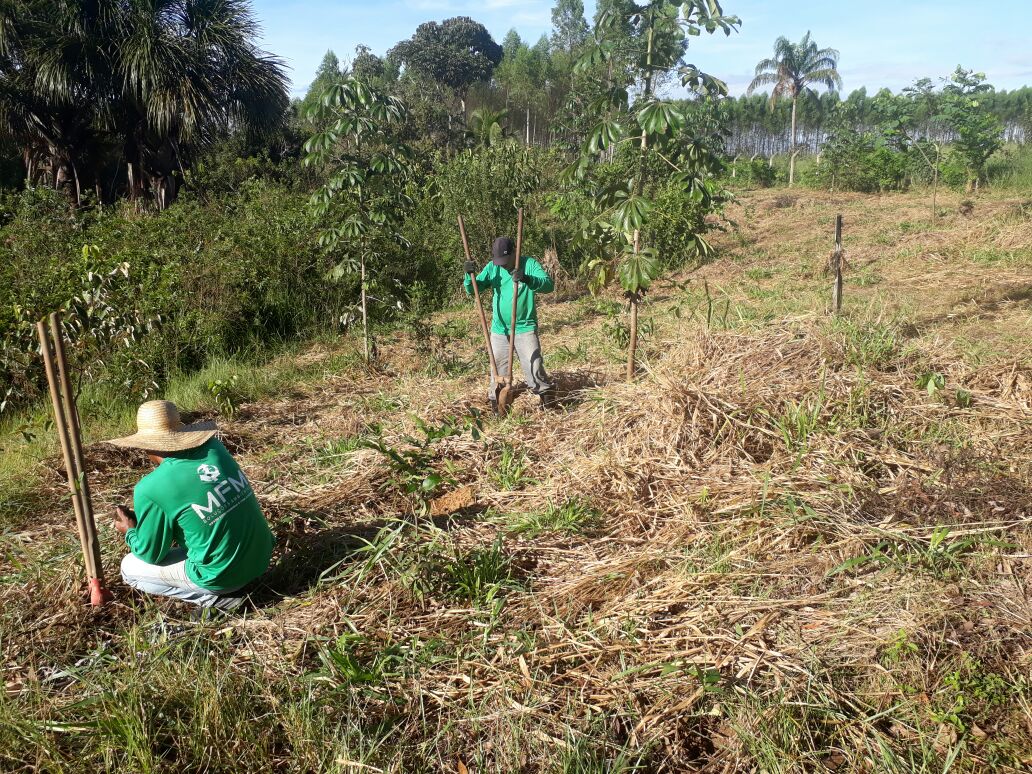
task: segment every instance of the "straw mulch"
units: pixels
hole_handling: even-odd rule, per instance
[[[373,648],[439,639],[462,644],[453,657],[395,682],[392,689],[422,721],[411,732],[420,739],[439,727],[442,759],[488,744],[496,761],[511,760],[512,728],[528,729],[545,747],[525,762],[531,770],[598,718],[607,718],[612,745],[649,749],[650,770],[733,770],[748,758],[742,728],[762,728],[764,714],[781,702],[822,701],[842,715],[836,738],[859,771],[882,742],[897,748],[918,732],[912,726],[889,727],[867,719],[903,697],[878,658],[902,633],[923,648],[939,647],[944,665],[968,652],[1002,673],[1020,675],[1030,670],[1029,610],[1023,590],[1028,579],[1032,493],[1029,463],[1030,369],[969,370],[946,352],[898,354],[875,369],[852,366],[848,340],[803,321],[748,333],[697,334],[659,354],[642,380],[569,396],[578,405],[563,416],[532,414],[509,436],[490,429],[486,440],[451,439],[440,450],[462,479],[459,509],[469,506],[471,486],[489,518],[461,514],[441,533],[408,534],[373,564],[348,552],[310,601],[253,619],[239,628],[248,655],[274,673],[302,669],[313,660],[312,635],[335,636],[357,629]],[[406,573],[426,558],[419,549],[469,551],[491,545],[500,534],[519,581],[496,616],[432,592],[416,594]],[[369,523],[349,530],[356,550],[405,502],[384,490],[385,469],[375,453],[359,451],[345,478],[298,496],[271,497],[269,505],[318,513],[326,524]],[[509,535],[491,514],[538,512],[570,499],[589,502],[604,514],[598,526],[581,534]],[[532,483],[516,491],[500,490],[489,477],[504,442],[517,445],[531,462]],[[950,388],[969,391],[971,404],[960,407],[948,392],[932,399],[914,383],[930,363],[950,374]],[[784,423],[802,409],[813,418],[809,432],[786,430]],[[1006,739],[1017,720],[1001,711],[990,731]],[[462,412],[463,400],[435,408],[441,415]],[[931,665],[925,677],[933,687],[941,677]],[[738,702],[756,712],[723,709]]]

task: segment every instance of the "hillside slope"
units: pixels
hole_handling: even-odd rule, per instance
[[[482,408],[486,366],[468,307],[382,345],[383,368],[372,374],[356,366],[347,341],[266,368],[305,374],[223,419],[226,440],[255,484],[278,537],[277,562],[245,617],[196,624],[174,603],[143,601],[117,585],[115,603],[98,613],[81,607],[76,546],[54,456],[37,462],[44,512],[9,514],[2,536],[0,638],[7,690],[0,702],[0,760],[4,768],[169,770],[424,771],[1023,771],[1032,765],[1029,583],[1032,578],[1032,208],[1020,201],[982,198],[968,217],[947,197],[946,215],[931,227],[923,197],[771,192],[746,193],[729,213],[738,228],[717,238],[718,260],[657,286],[645,310],[645,373],[632,385],[620,380],[621,305],[564,289],[542,308],[544,357],[563,389],[561,410],[544,412],[525,394],[505,421],[483,420],[482,435],[469,432],[470,408]],[[97,444],[88,451],[98,513],[126,499],[144,467],[136,456]],[[836,213],[845,214],[848,267],[844,314],[826,315],[830,284],[823,272]],[[416,519],[404,484],[433,470],[446,482],[430,516]],[[424,441],[425,464],[395,470],[367,440],[401,452]],[[106,529],[105,566],[114,572],[123,549]]]

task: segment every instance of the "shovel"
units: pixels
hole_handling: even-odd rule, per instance
[[[480,297],[475,275],[470,274],[476,304],[478,309],[482,328],[489,358],[491,373],[491,383],[494,388],[495,403],[500,406],[500,393],[502,389],[502,380],[497,368],[496,361],[491,343],[491,338],[483,305]],[[472,260],[472,258],[461,213],[458,217],[458,224],[467,262]]]
[[[509,343],[509,353],[507,375],[498,397],[498,408],[500,416],[506,416],[514,398],[513,371],[513,363],[515,351],[515,345],[519,283],[514,280]],[[521,257],[523,221],[523,211],[521,207],[518,211],[518,219],[514,273],[519,269]]]

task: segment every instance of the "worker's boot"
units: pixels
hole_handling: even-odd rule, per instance
[[[539,393],[542,410],[550,410],[559,406],[557,391],[555,387],[551,387]]]
[[[498,401],[497,397],[490,398],[490,403],[492,414],[497,417],[499,414],[499,410]]]

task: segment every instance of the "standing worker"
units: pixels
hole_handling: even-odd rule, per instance
[[[519,265],[516,269],[515,246],[512,239],[501,236],[493,242],[492,259],[475,278],[480,292],[490,288],[493,292],[491,335],[491,344],[495,357],[498,374],[506,372],[509,366],[509,341],[514,282],[518,285],[515,333],[515,347],[526,383],[531,391],[540,397],[542,407],[549,409],[555,402],[555,389],[544,368],[538,332],[538,323],[535,297],[537,293],[550,293],[554,288],[554,281],[534,257],[520,256]],[[465,276],[464,285],[467,294],[472,295],[472,276],[478,267],[471,261],[464,263]],[[493,411],[497,412],[497,374],[494,374],[488,395]]]
[[[274,540],[249,481],[217,437],[214,421],[184,426],[174,403],[157,399],[142,404],[137,412],[137,434],[109,441],[113,445],[142,450],[157,468],[141,479],[134,489],[133,511],[119,505],[113,528],[123,536],[131,552],[124,557],[121,566],[123,581],[143,593],[172,597],[203,607],[231,610],[243,603],[239,590],[262,575],[269,566]]]

